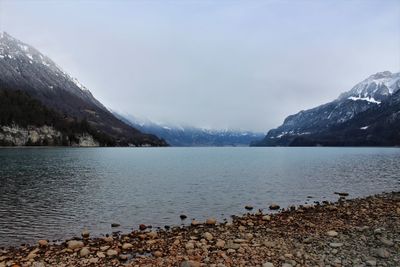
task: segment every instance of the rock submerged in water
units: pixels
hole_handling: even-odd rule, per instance
[[[349,193],[345,192],[334,192],[334,194],[336,194],[340,196],[340,197],[344,197],[349,196]]]
[[[121,225],[117,223],[112,223],[111,226],[113,228],[119,227]]]
[[[271,210],[276,210],[280,209],[280,206],[278,204],[274,203],[270,205],[269,208]]]
[[[139,229],[143,231],[147,229],[147,226],[144,224],[140,224],[139,227]]]
[[[186,215],[182,214],[181,213],[180,218],[182,220],[184,220],[188,217]]]
[[[247,205],[245,207],[246,210],[253,210],[253,206]]]
[[[82,231],[81,236],[84,238],[89,238],[90,234],[90,232],[86,229]]]

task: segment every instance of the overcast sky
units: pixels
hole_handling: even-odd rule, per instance
[[[400,1],[392,0],[331,1],[327,0],[289,1],[206,1],[36,1],[0,0],[0,29],[27,43],[32,45],[51,58],[82,83],[103,103],[111,109],[156,121],[216,128],[238,128],[265,132],[269,129],[278,126],[287,115],[330,101],[360,81],[374,73],[387,70],[397,73],[400,69]]]

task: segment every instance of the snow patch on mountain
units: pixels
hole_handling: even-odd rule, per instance
[[[381,102],[382,101],[378,101],[371,97],[359,97],[361,96],[357,97],[352,96],[347,99],[349,99],[355,101],[365,101],[376,104],[380,104]]]

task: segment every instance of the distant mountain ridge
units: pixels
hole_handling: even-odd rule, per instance
[[[223,130],[205,129],[189,126],[181,126],[160,124],[147,120],[142,120],[129,115],[122,115],[115,112],[113,113],[122,120],[145,133],[150,133],[158,136],[164,139],[172,146],[247,146],[253,141],[261,139],[266,134],[237,130]]]
[[[121,121],[118,119],[93,96],[89,90],[55,64],[52,60],[47,57],[34,48],[18,40],[6,33],[0,33],[0,89],[7,90],[19,90],[38,100],[47,107],[59,113],[63,116],[78,120],[86,120],[95,129],[99,132],[107,135],[114,139],[116,145],[153,146],[162,146],[167,145],[165,141],[160,139],[153,135],[145,134]]]
[[[270,130],[263,140],[251,144],[255,146],[289,146],[312,145],[374,145],[396,145],[400,144],[400,140],[396,140],[398,112],[400,108],[399,104],[396,100],[400,91],[400,73],[392,73],[388,71],[384,71],[372,75],[356,85],[350,90],[342,94],[335,100],[326,104],[288,116],[282,125],[275,129]],[[374,122],[367,118],[367,113],[370,118],[380,118],[381,121]],[[370,124],[357,127],[361,122],[366,123],[367,120]],[[383,137],[388,135],[391,135],[390,140],[385,141]],[[382,114],[393,118],[392,119],[382,118]],[[379,127],[387,129],[383,132],[379,131]],[[386,114],[389,109],[392,113]],[[390,130],[394,135],[388,134]],[[385,125],[381,124],[386,121]],[[364,129],[360,128],[368,127]]]

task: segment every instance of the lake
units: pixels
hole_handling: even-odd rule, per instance
[[[347,192],[353,197],[365,196],[386,191],[400,191],[400,148],[248,148],[224,147],[220,148],[0,148],[0,246],[18,245],[24,243],[33,243],[40,239],[59,240],[79,235],[85,227],[95,236],[116,231],[128,232],[142,223],[158,227],[190,223],[191,219],[203,220],[214,216],[220,220],[245,213],[244,205],[252,205],[255,209],[266,209],[273,201],[282,207],[325,200],[338,200],[334,192]],[[181,222],[179,214],[187,214],[188,220]],[[122,224],[117,228],[111,228],[111,223]]]

